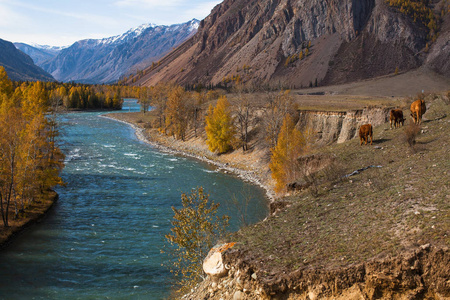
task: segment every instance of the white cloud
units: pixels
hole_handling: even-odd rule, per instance
[[[128,6],[126,7],[131,7],[148,9],[162,7],[174,7],[182,5],[184,3],[188,3],[188,1],[178,0],[163,0],[165,1],[157,0],[119,0],[114,3],[115,5],[123,7]]]

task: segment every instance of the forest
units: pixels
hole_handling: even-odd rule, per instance
[[[29,207],[47,197],[53,187],[64,184],[59,175],[64,166],[64,155],[58,147],[57,138],[59,134],[56,113],[60,111],[98,109],[116,110],[122,108],[122,97],[136,97],[139,93],[140,88],[109,85],[87,85],[72,83],[42,82],[14,82],[9,79],[4,68],[0,66],[0,133],[0,197],[0,211],[4,227],[8,227],[10,218],[19,219],[25,216]]]
[[[14,212],[12,216],[16,219],[24,215],[31,204],[42,200],[54,186],[64,184],[59,175],[64,165],[64,155],[57,146],[56,139],[58,135],[58,127],[53,113],[52,113],[49,93],[41,82],[25,83],[19,85],[10,81],[3,67],[0,67],[0,132],[3,132],[0,136],[0,211],[4,227],[9,227],[10,210]]]

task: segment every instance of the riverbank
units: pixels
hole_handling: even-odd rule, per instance
[[[129,113],[111,113],[100,116],[127,124],[134,129],[137,137],[141,141],[149,144],[163,152],[178,155],[189,157],[217,166],[217,170],[222,172],[234,174],[243,180],[259,186],[264,189],[269,200],[273,202],[275,198],[275,194],[273,189],[274,185],[268,166],[268,161],[264,158],[268,154],[264,151],[255,149],[251,152],[244,154],[242,150],[236,150],[230,153],[219,155],[213,153],[209,151],[204,140],[200,137],[192,137],[186,141],[181,141],[174,138],[160,134],[156,129],[145,129],[142,119],[146,116],[139,112],[133,112]]]
[[[46,217],[48,213],[52,208],[59,198],[58,194],[54,191],[50,191],[47,198],[39,202],[35,202],[28,207],[24,216],[19,219],[14,219],[14,212],[13,207],[10,207],[9,222],[9,227],[5,228],[2,223],[0,226],[0,249],[5,248],[15,237],[28,228],[39,222]]]

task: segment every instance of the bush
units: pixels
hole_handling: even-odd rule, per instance
[[[174,214],[172,222],[171,234],[165,236],[171,245],[171,253],[174,258],[172,264],[171,271],[179,281],[175,286],[178,294],[182,295],[190,291],[197,283],[203,279],[202,261],[213,246],[217,242],[218,238],[224,234],[229,222],[229,217],[225,215],[221,217],[217,215],[219,205],[208,199],[209,195],[205,193],[202,187],[192,190],[190,194],[181,194],[182,208],[179,209],[172,207]]]
[[[409,122],[409,125],[405,127],[405,138],[410,147],[413,147],[416,143],[416,138],[420,130],[420,126],[416,124],[413,122]]]

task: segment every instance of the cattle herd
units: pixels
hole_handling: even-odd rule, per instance
[[[425,101],[420,98],[412,103],[410,107],[411,115],[414,124],[420,125],[422,121],[422,115],[426,112],[426,108]],[[370,137],[370,145],[372,145],[373,137],[373,130],[371,124],[365,124],[360,126],[359,130],[360,144],[361,146],[364,142],[366,146]],[[403,111],[400,109],[394,109],[390,111],[390,116],[389,120],[390,124],[390,129],[400,127],[400,123],[403,127],[405,119],[403,115]]]

